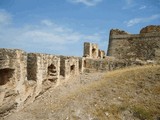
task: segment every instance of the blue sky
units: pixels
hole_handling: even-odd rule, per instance
[[[107,49],[110,29],[115,28],[121,29],[134,34],[138,34],[140,29],[148,25],[160,25],[160,0],[0,0],[0,48],[17,48],[22,49],[28,52],[37,52],[55,54],[60,55],[65,55],[82,56],[83,52],[83,44],[85,41],[99,44],[99,48],[106,51]]]

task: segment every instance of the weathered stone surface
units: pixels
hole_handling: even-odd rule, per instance
[[[98,45],[97,44],[85,42],[84,45],[84,55],[82,56],[89,58],[98,58]]]
[[[64,56],[60,56],[60,75],[61,75],[65,78],[67,78],[72,75],[77,75],[79,72],[79,59],[76,57],[70,57]]]
[[[140,34],[149,33],[160,33],[160,25],[155,26],[157,25],[149,25],[151,26],[147,26],[143,28],[140,30]]]
[[[20,95],[24,94],[24,93],[23,89],[25,88],[24,85],[25,81],[27,81],[27,73],[26,69],[27,65],[27,57],[25,52],[21,50],[15,49],[16,50],[8,49],[0,49],[0,108],[5,108],[9,110],[14,105],[11,105],[11,107],[5,106],[9,103],[13,103],[17,105],[14,107],[13,108],[19,108],[20,104],[24,102],[23,96]],[[3,113],[3,109],[1,109],[1,113]]]
[[[128,33],[122,30],[116,29],[111,29],[110,31],[110,35],[128,35]]]
[[[59,83],[60,66],[60,58],[56,56],[47,54],[33,53],[29,53],[28,56],[27,68],[28,76],[28,80],[33,80],[37,82],[36,89],[36,93],[35,91],[36,97],[41,91],[43,92],[47,89],[51,87],[53,85],[55,85]]]
[[[160,60],[160,39],[159,26],[149,26],[142,29],[139,34],[135,35],[136,34],[128,34],[127,32],[116,29],[114,30],[112,29],[110,33],[110,38],[108,52],[108,56],[106,56],[104,51],[99,49],[97,44],[89,43],[88,42],[84,43],[84,57],[59,56],[52,55],[48,54],[32,53],[27,54],[27,53],[21,50],[15,49],[5,49],[1,48],[0,51],[0,117],[9,113],[13,110],[19,110],[34,101],[36,97],[40,95],[51,87],[56,86],[63,82],[63,79],[67,79],[71,76],[77,75],[84,72],[104,71],[108,71],[121,68],[132,65],[142,65],[151,63],[154,64],[156,60]],[[150,41],[145,44],[140,44],[146,47],[149,43],[149,47],[156,46],[156,48],[152,50],[149,54],[151,54],[153,59],[147,59],[145,62],[139,59],[134,60],[131,64],[122,59],[117,59],[117,55],[118,56],[125,54],[134,55],[134,52],[130,53],[129,52],[130,45],[131,41]],[[137,44],[133,42],[132,46]],[[144,55],[147,56],[147,54]]]
[[[142,46],[146,45],[147,49],[144,51],[145,47],[142,50],[145,52],[142,53],[146,54],[152,57],[146,57],[144,54],[144,57],[139,58],[142,59],[149,59],[158,61],[160,59],[159,55],[160,57],[160,27],[159,25],[157,26],[148,26],[144,28],[142,28],[141,32],[140,30],[140,34],[129,34],[123,31],[119,30],[111,30],[110,33],[109,40],[109,44],[107,54],[108,56],[112,56],[118,58],[125,55],[126,54],[130,54],[135,54],[135,52],[139,52],[138,49],[132,50],[132,53],[130,51],[130,49],[132,46],[137,44],[138,47],[138,44],[138,40],[140,44],[145,44]],[[146,52],[149,51],[150,49],[150,53]],[[131,43],[137,43],[135,44],[131,45],[133,44]],[[139,48],[143,48],[141,47],[139,47]],[[153,45],[151,45],[152,43]],[[148,54],[152,54],[150,55]],[[154,49],[153,47],[154,46]]]
[[[106,54],[105,56],[105,51],[98,49],[98,44],[85,42],[84,45],[84,52],[83,57],[95,59],[101,58],[101,59],[105,58]]]

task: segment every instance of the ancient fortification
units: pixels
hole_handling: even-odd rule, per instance
[[[133,56],[137,51],[137,55],[138,54],[142,53],[144,55],[141,55],[141,59],[150,60],[148,59],[156,60],[160,58],[160,26],[156,26],[150,25],[152,26],[148,26],[140,30],[140,34],[130,34],[124,31],[117,29],[112,29],[110,32],[109,43],[107,55],[110,56],[112,56],[118,58],[122,56],[126,57],[127,56],[127,53]],[[125,53],[126,55],[124,55]],[[133,49],[130,49],[131,48]]]
[[[17,49],[7,49],[1,48],[0,51],[0,116],[8,114],[11,110],[19,110],[32,102],[40,95],[51,87],[55,87],[60,84],[64,82],[71,76],[77,75],[84,72],[105,71],[114,70],[112,69],[124,67],[126,64],[118,59],[117,51],[121,48],[126,49],[124,48],[130,49],[126,47],[128,46],[124,46],[125,41],[132,40],[136,41],[137,40],[151,41],[155,41],[157,47],[152,51],[154,55],[155,56],[151,59],[158,60],[160,56],[160,26],[149,26],[141,30],[140,34],[136,35],[129,34],[123,31],[117,30],[111,30],[110,35],[109,45],[108,52],[108,56],[106,56],[105,52],[99,49],[97,44],[89,43],[84,43],[84,53],[83,57],[58,56],[54,55],[35,53],[26,53],[25,51]]]

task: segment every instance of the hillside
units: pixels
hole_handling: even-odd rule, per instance
[[[36,101],[18,113],[14,113],[4,118],[0,118],[3,120],[22,120],[20,119],[27,120],[159,120],[160,114],[160,66],[156,65],[154,66],[144,66],[128,68],[117,70],[111,72],[103,73],[85,73],[76,77],[71,78],[65,83],[55,88],[52,88],[42,95],[43,96],[38,97]]]

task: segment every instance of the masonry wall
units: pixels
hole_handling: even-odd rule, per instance
[[[0,49],[0,116],[5,112],[9,112],[10,109],[17,108],[17,109],[21,107],[28,96],[28,95],[30,91],[25,92],[27,89],[26,85],[27,79],[27,73],[26,69],[27,65],[26,59],[27,61],[27,56],[25,52],[21,50],[15,49],[16,50],[8,49]]]
[[[65,78],[67,78],[72,75],[75,75],[79,74],[79,59],[76,57],[70,57],[64,56],[60,56],[60,75],[64,77]]]
[[[84,45],[84,53],[83,57],[91,58],[95,58],[93,59],[98,58],[99,53],[98,44],[85,42]]]
[[[107,57],[104,59],[93,59],[85,58],[84,61],[84,72],[90,72],[88,73],[93,72],[98,72],[96,71],[102,72],[111,71],[117,69],[123,68],[127,66],[131,66],[130,65],[125,63],[125,62],[118,60],[113,57]]]
[[[110,31],[109,44],[107,54],[108,56],[112,56],[118,58],[119,54],[123,54],[123,53],[128,51],[128,46],[125,44],[129,41],[127,40],[142,40],[147,42],[148,41],[155,41],[155,43],[157,46],[157,48],[156,48],[154,53],[152,54],[155,54],[154,57],[155,55],[154,59],[159,60],[160,58],[160,31],[158,30],[160,27],[160,26],[148,26],[144,28],[140,31],[140,34],[130,34],[124,31],[119,30],[117,29],[113,29]],[[123,51],[121,53],[117,52],[119,51]]]
[[[59,84],[60,65],[60,58],[56,56],[47,54],[31,53],[28,54],[27,64],[28,80],[33,80],[37,82],[37,90],[36,94],[38,95],[41,92],[43,92],[49,88],[56,85],[57,84]]]

